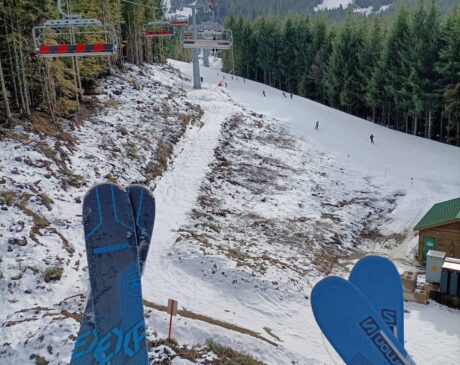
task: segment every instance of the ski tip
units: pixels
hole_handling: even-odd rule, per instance
[[[153,196],[153,191],[147,186],[140,184],[131,184],[125,189],[129,192],[128,193],[133,190],[137,189],[142,190],[149,194],[152,198]]]
[[[348,285],[348,281],[342,278],[334,276],[329,276],[319,281],[313,288],[311,294],[311,298],[312,308],[315,308],[318,303],[323,301],[325,297],[329,295],[333,296],[333,290],[338,288],[343,287]]]
[[[86,191],[85,198],[90,195],[93,191],[99,188],[110,187],[114,187],[124,192],[126,191],[123,188],[116,184],[111,182],[103,182],[101,183],[94,184],[87,192]]]
[[[361,270],[368,268],[372,270],[376,270],[378,268],[385,268],[385,272],[389,273],[393,273],[399,276],[399,273],[394,263],[389,259],[385,257],[381,256],[369,255],[364,257],[357,261],[350,273],[349,279],[351,280],[354,275]]]

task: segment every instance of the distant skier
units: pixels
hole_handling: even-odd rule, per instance
[[[293,94],[291,92],[290,94],[290,98],[292,101],[293,97]]]
[[[371,144],[372,144],[376,143],[374,141],[374,135],[372,134],[371,133],[370,138]]]
[[[283,93],[282,93],[285,98],[287,97],[284,91]]]
[[[245,83],[245,78],[243,78],[243,83]]]
[[[317,121],[315,126],[315,130],[319,130],[319,123],[321,122]]]
[[[263,96],[266,97],[266,94],[264,89],[263,92]]]

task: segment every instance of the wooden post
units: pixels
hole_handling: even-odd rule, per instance
[[[172,327],[172,322],[173,316],[177,315],[178,300],[169,299],[168,302],[167,313],[170,314],[169,328],[168,333],[168,339],[172,338],[171,337]]]
[[[172,325],[173,315],[171,311],[170,316],[169,328],[168,335],[168,339],[172,338],[171,337]]]
[[[3,75],[3,71],[1,61],[0,59],[0,81],[3,98],[4,102],[6,118],[9,119],[11,119],[11,113],[7,91],[5,84],[5,81]]]

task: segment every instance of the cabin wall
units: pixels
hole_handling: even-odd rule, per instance
[[[437,227],[421,230],[420,229],[419,234],[418,260],[422,262],[423,241],[424,237],[436,237],[437,249],[435,250],[439,251],[446,252],[447,257],[451,257],[460,258],[460,222],[456,222]],[[453,255],[450,254],[453,250]]]

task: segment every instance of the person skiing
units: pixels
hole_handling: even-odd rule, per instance
[[[371,133],[370,138],[371,144],[372,144],[376,143],[374,141],[374,135],[372,134]]]
[[[315,130],[319,130],[319,123],[321,122],[317,121],[316,120]]]
[[[293,97],[293,94],[291,92],[290,94],[290,98],[292,101]]]
[[[266,97],[266,94],[264,89],[263,92],[263,96]]]
[[[283,92],[283,96],[286,98],[287,97],[285,93],[286,92]]]

